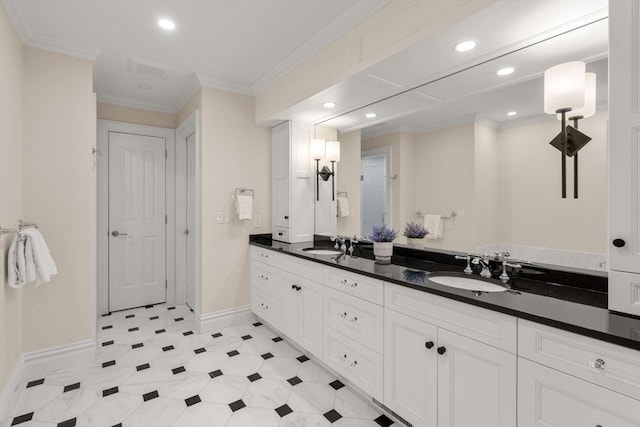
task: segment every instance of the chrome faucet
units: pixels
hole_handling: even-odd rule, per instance
[[[346,255],[347,248],[346,243],[346,242],[348,238],[341,236],[334,236],[329,239],[336,242],[335,243],[334,248],[342,251],[342,255]]]
[[[465,260],[467,261],[467,264],[464,270],[463,269],[464,273],[469,275],[473,273],[473,271],[471,267],[470,268],[471,254],[467,254],[466,256],[462,256],[458,255],[455,256],[456,259]]]
[[[481,264],[479,265],[483,266],[481,271],[480,276],[486,278],[491,278],[491,271],[490,269],[488,255],[483,255],[482,257],[480,256],[475,256],[471,262],[475,265]]]
[[[519,264],[510,263],[503,259],[502,263],[502,267],[503,267],[502,273],[499,277],[500,279],[503,283],[507,283],[508,282],[510,278],[506,270],[506,267],[510,267],[514,269],[520,269],[523,267]]]

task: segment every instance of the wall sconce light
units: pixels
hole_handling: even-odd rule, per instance
[[[556,114],[561,121],[561,132],[549,143],[561,151],[562,177],[562,198],[566,198],[566,156],[574,157],[574,198],[578,198],[578,165],[577,152],[592,139],[578,130],[578,120],[595,114],[595,74],[589,73],[594,77],[587,77],[584,62],[575,61],[557,65],[545,71],[544,80],[544,112],[550,114]],[[574,121],[574,127],[565,125],[567,118]]]
[[[335,200],[335,185],[334,181],[335,173],[335,163],[340,161],[340,143],[337,141],[326,141],[323,139],[315,138],[311,140],[310,147],[310,155],[316,162],[316,187],[317,199],[319,202],[319,178],[326,182],[331,178],[332,186],[332,200]],[[325,159],[331,162],[331,169],[324,165],[322,169],[319,169],[319,161]]]

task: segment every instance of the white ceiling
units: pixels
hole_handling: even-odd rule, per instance
[[[384,5],[389,0],[4,0],[13,22],[25,44],[96,60],[94,84],[99,100],[160,111],[176,112],[200,84],[252,95],[267,87],[287,72],[325,47]],[[135,62],[166,69],[165,77],[156,77],[133,71]],[[161,17],[168,17],[175,21],[177,28],[172,32],[166,32],[158,28],[156,21]],[[151,89],[143,89],[138,86],[149,85]]]

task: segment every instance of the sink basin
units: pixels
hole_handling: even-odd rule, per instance
[[[504,285],[491,280],[485,279],[475,276],[460,275],[454,273],[450,274],[432,275],[427,279],[438,284],[455,288],[479,292],[504,292],[510,289],[509,285]]]
[[[305,248],[302,250],[306,253],[316,255],[329,255],[333,256],[341,254],[342,252],[338,250],[326,248],[310,247],[309,248]]]

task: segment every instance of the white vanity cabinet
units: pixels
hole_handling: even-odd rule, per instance
[[[609,54],[609,195],[609,267],[611,271],[609,277],[609,309],[640,316],[640,84],[640,43],[638,39],[640,28],[640,0],[617,0],[609,2],[609,29],[610,35]]]
[[[251,260],[250,269],[251,303],[251,308],[253,312],[272,326],[276,328],[279,328],[278,317],[278,264],[277,255],[275,252],[251,246],[250,251]]]
[[[312,130],[311,125],[288,121],[272,128],[271,134],[272,144],[272,236],[274,240],[292,243],[313,240],[314,220],[314,190],[313,173],[309,156],[309,140]]]
[[[440,312],[441,322],[432,317],[433,323],[412,316],[422,312],[424,318],[430,315],[429,306],[437,306],[442,298],[419,291],[385,284],[384,404],[418,427],[473,427],[477,426],[512,427],[516,425],[516,354],[483,343],[483,336],[464,324],[467,311],[483,310],[483,315],[477,319],[481,329],[490,325],[504,325],[498,335],[503,335],[505,348],[510,348],[515,339],[515,318],[448,300],[446,309]],[[459,331],[453,332],[443,327],[455,323]],[[410,309],[403,305],[402,301],[415,300]]]
[[[640,354],[636,351],[550,327],[519,319],[518,400],[518,427],[562,427],[566,426],[635,427],[640,426],[640,362]]]

